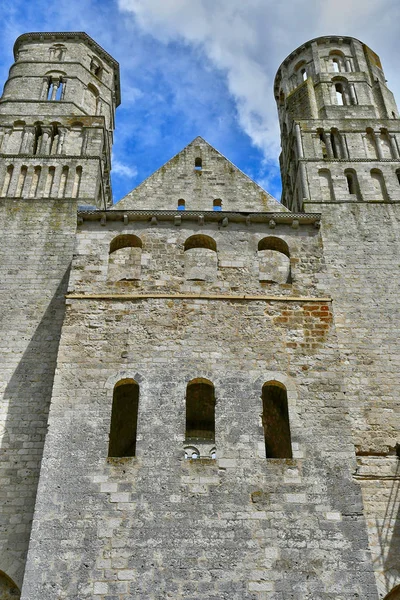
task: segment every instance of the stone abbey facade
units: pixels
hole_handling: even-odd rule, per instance
[[[280,67],[274,84],[282,135],[282,205],[199,137],[118,203],[112,206],[110,175],[115,110],[120,101],[119,64],[85,33],[33,33],[18,37],[14,61],[0,101],[1,336],[0,473],[0,598],[30,600],[299,600],[400,600],[400,462],[399,458],[400,322],[400,121],[395,101],[386,83],[379,57],[357,39],[333,36],[314,39],[293,52]]]

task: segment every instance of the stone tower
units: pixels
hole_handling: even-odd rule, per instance
[[[15,43],[15,58],[0,101],[0,209],[1,219],[0,282],[1,313],[0,340],[2,357],[0,363],[0,428],[1,450],[0,493],[0,569],[21,588],[29,539],[61,327],[64,317],[65,297],[75,239],[77,205],[96,205],[104,209],[111,201],[109,178],[114,111],[119,101],[118,64],[85,33],[33,33],[20,36]],[[0,576],[0,596],[4,598],[3,582]]]
[[[396,177],[396,144],[397,111],[379,68],[379,59],[356,40],[322,38],[304,45],[279,70],[276,86],[283,137],[284,204],[279,203],[199,136],[116,205],[111,206],[108,176],[114,107],[119,103],[118,64],[85,34],[27,34],[16,41],[17,58],[0,104],[4,135],[1,149],[2,297],[2,402],[0,508],[0,595],[30,600],[126,600],[132,598],[198,600],[346,600],[350,598],[398,600],[398,482],[397,435],[400,344],[398,340],[398,205],[388,170]],[[350,155],[362,146],[366,154],[359,160]]]
[[[305,212],[318,210],[321,214],[321,230],[326,270],[322,277],[332,297],[345,384],[346,406],[350,415],[358,465],[355,477],[361,484],[370,543],[380,598],[400,583],[399,474],[399,402],[400,376],[398,361],[400,346],[398,333],[400,305],[398,292],[400,239],[400,119],[394,98],[388,87],[379,57],[363,43],[353,38],[330,36],[309,41],[289,55],[278,70],[275,82],[275,91],[281,128],[282,152],[280,159],[283,185],[283,203],[292,210],[302,207]],[[399,587],[397,591],[389,599],[400,597]]]
[[[275,80],[275,96],[277,101],[282,140],[282,153],[280,158],[283,187],[282,202],[292,210],[302,209],[303,203],[339,202],[400,201],[399,140],[400,124],[397,107],[393,95],[387,86],[380,59],[373,51],[356,39],[332,36],[312,40],[296,50],[282,63]]]

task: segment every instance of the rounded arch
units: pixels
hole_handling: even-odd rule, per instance
[[[94,96],[97,97],[99,96],[99,91],[96,86],[95,86],[91,83],[89,83],[87,87],[88,90],[93,93]]]
[[[188,387],[193,384],[203,384],[208,385],[214,387],[214,384],[209,380],[205,378],[199,377],[201,378],[194,378],[187,383],[187,387]]]
[[[307,62],[303,59],[304,60],[300,60],[294,67],[294,71],[297,72],[302,68],[306,66]]]
[[[190,380],[186,388],[186,417],[185,440],[196,440],[204,442],[210,441],[214,441],[215,437],[215,389],[213,383],[209,380],[201,377]]]
[[[18,587],[12,579],[4,572],[0,570],[0,598],[3,600],[18,600],[20,597],[20,591]]]
[[[45,76],[50,77],[54,79],[60,78],[64,76],[66,76],[66,72],[61,70],[53,70],[55,69],[48,71],[45,74]]]
[[[111,241],[110,246],[109,253],[111,254],[116,251],[121,249],[130,247],[133,248],[142,248],[142,243],[141,239],[137,236],[132,234],[121,234],[116,237]]]
[[[202,234],[195,234],[186,239],[184,246],[185,251],[195,248],[204,248],[209,249],[215,252],[217,251],[217,245],[215,241],[212,237]]]
[[[342,58],[346,58],[345,57],[344,53],[340,50],[336,49],[332,49],[329,53],[329,54],[331,57],[338,56]]]
[[[115,383],[114,388],[115,389],[122,385],[139,385],[137,381],[135,379],[131,378],[124,378],[119,380]]]
[[[285,240],[274,236],[270,236],[263,238],[259,241],[258,246],[258,251],[269,250],[273,250],[281,253],[290,258],[290,254],[289,247]]]
[[[400,585],[397,585],[385,596],[383,600],[400,600]]]

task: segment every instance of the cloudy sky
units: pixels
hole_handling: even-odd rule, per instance
[[[390,87],[400,102],[400,79],[398,75],[400,0],[289,0],[281,3],[276,0],[56,0],[0,0],[1,26],[0,80],[4,83],[12,60],[12,47],[16,36],[28,31],[85,31],[119,61],[121,70],[122,103],[118,110],[113,161],[113,199],[117,201],[199,134],[276,197],[280,196],[280,180],[277,162],[279,151],[279,135],[272,86],[276,70],[284,58],[295,48],[311,38],[329,34],[350,35],[361,39],[380,55]]]

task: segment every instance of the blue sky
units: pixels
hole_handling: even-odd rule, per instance
[[[397,74],[400,49],[400,2],[395,0],[290,0],[283,3],[271,0],[59,0],[1,1],[1,27],[0,79],[4,83],[12,60],[12,46],[17,36],[28,31],[85,31],[119,61],[121,72],[122,103],[117,112],[112,178],[115,201],[121,198],[174,155],[199,134],[269,192],[279,198],[280,182],[278,163],[279,133],[272,87],[276,70],[283,59],[294,49],[308,39],[328,34],[353,35],[371,46],[381,57],[390,87],[400,102],[400,79]]]

